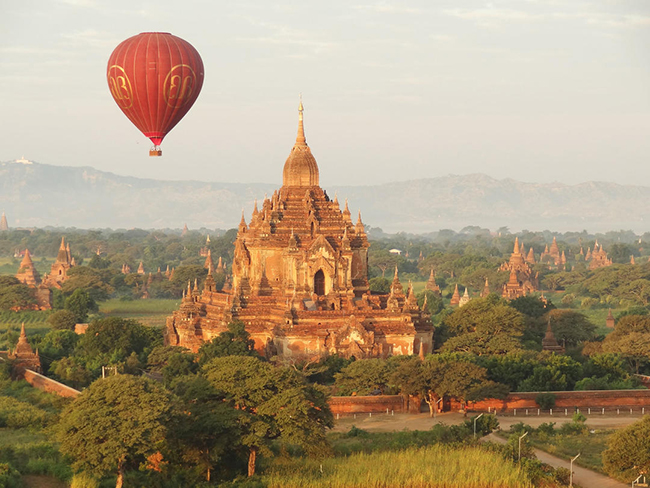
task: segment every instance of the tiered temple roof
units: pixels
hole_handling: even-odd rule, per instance
[[[565,351],[564,347],[560,346],[557,341],[553,333],[551,326],[550,317],[549,317],[546,331],[545,336],[542,340],[542,349],[546,351],[550,351],[556,353],[562,353]]]
[[[305,138],[302,103],[300,103],[297,139],[283,167],[283,186],[270,197],[264,199],[260,208],[255,202],[250,223],[242,216],[236,240],[231,280],[227,280],[223,290],[217,290],[210,275],[201,293],[196,287],[186,293],[180,308],[167,320],[166,343],[197,350],[203,341],[210,340],[225,330],[229,321],[242,320],[260,352],[270,356],[319,356],[332,353],[358,357],[383,357],[394,354],[411,354],[431,351],[433,330],[428,318],[417,305],[412,286],[406,295],[396,274],[389,295],[372,294],[369,290],[367,263],[368,241],[360,214],[354,224],[347,202],[342,212],[337,198],[331,199],[319,185],[319,169]]]
[[[433,292],[440,296],[441,292],[440,288],[436,282],[434,273],[433,269],[431,269],[429,278],[425,285],[425,289]]]
[[[49,275],[46,275],[43,280],[44,283],[51,287],[61,288],[61,283],[68,279],[67,272],[70,268],[75,266],[75,261],[71,254],[69,242],[66,246],[65,237],[62,237],[60,247],[55,261],[52,265]]]
[[[39,285],[41,281],[40,276],[33,263],[30,252],[26,248],[24,256],[22,260],[19,268],[17,272],[16,277],[20,282],[27,285],[31,287],[35,287]]]
[[[589,260],[589,264],[588,269],[592,270],[595,269],[610,266],[613,264],[611,259],[608,256],[606,252],[600,244],[600,247],[596,241],[593,252],[589,253],[588,251]]]
[[[524,258],[518,239],[516,236],[512,255],[509,260],[500,267],[500,271],[509,271],[510,275],[508,283],[503,288],[502,296],[511,299],[526,295],[538,289],[538,274],[534,272]]]
[[[16,347],[9,352],[8,359],[11,360],[15,369],[19,374],[25,369],[29,369],[41,373],[41,363],[38,351],[34,352],[27,339],[24,321],[21,326],[21,332]]]

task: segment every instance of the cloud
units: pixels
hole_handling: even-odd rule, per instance
[[[446,9],[441,12],[447,15],[467,20],[474,20],[478,25],[487,26],[492,26],[499,22],[529,22],[549,20],[580,20],[587,24],[618,28],[633,27],[642,27],[650,25],[650,16],[642,15],[633,13],[623,14],[604,12],[574,11],[536,13],[519,10],[488,7],[476,9]]]
[[[386,3],[378,3],[380,4],[368,5],[358,5],[351,7],[356,10],[360,10],[368,12],[386,13],[393,14],[417,14],[422,13],[422,9],[399,6]]]
[[[99,32],[92,29],[87,29],[80,31],[76,31],[69,33],[61,34],[61,37],[70,44],[81,45],[97,48],[110,48],[116,46],[121,40],[109,36],[108,34]]]

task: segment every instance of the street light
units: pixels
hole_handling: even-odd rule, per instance
[[[481,413],[476,418],[475,416],[473,424],[474,430],[474,438],[476,438],[476,423],[479,418],[485,414]]]
[[[441,398],[435,402],[434,407],[434,418],[436,417],[438,406],[439,403],[443,401],[443,398]]]
[[[523,435],[519,437],[519,441],[518,448],[519,446],[518,455],[518,460],[520,463],[521,455],[521,442],[523,438],[527,435],[528,435],[528,431],[526,431]]]
[[[568,486],[572,487],[573,475],[573,462],[579,457],[581,453],[580,453],[571,459],[570,468],[570,485]]]

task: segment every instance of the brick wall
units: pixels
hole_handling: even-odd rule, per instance
[[[384,413],[388,410],[397,413],[405,412],[405,405],[404,398],[400,395],[380,395],[376,396],[343,396],[331,397],[329,403],[331,410],[333,414],[372,413]]]
[[[34,387],[38,389],[64,397],[74,398],[80,394],[81,392],[68,386],[46,377],[31,370],[26,369],[24,372],[24,379]]]
[[[555,408],[571,408],[575,407],[584,408],[594,407],[599,408],[615,408],[650,407],[650,389],[640,390],[606,390],[584,391],[567,391],[551,392],[555,397]],[[515,409],[538,408],[535,399],[540,392],[528,392],[524,393],[511,393],[505,400],[490,399],[478,402],[473,402],[468,406],[468,410],[486,410],[511,411]],[[460,409],[460,405],[452,400],[451,405],[452,410]]]
[[[606,390],[594,391],[552,392],[556,398],[556,409],[570,408],[615,408],[650,407],[650,389],[641,390]],[[410,398],[408,402],[400,395],[388,395],[384,396],[364,396],[330,397],[330,408],[334,414],[369,413],[385,413],[387,408],[397,413],[402,412],[419,413],[420,405],[416,398]],[[524,393],[511,393],[505,400],[490,399],[478,402],[472,402],[467,405],[468,410],[482,411],[495,410],[502,412],[511,411],[515,409],[537,409],[536,398],[539,392],[528,392]],[[446,410],[458,411],[461,407],[459,402],[452,400],[444,402]]]

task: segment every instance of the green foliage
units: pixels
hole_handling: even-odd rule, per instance
[[[616,325],[614,331],[606,337],[602,344],[602,348],[603,352],[616,353],[620,354],[630,362],[636,372],[638,373],[642,365],[646,364],[650,358],[650,316],[646,315],[628,315],[621,318]]]
[[[565,344],[569,346],[574,346],[581,342],[587,341],[593,339],[595,330],[595,326],[582,313],[570,310],[560,310],[556,309],[549,312],[552,328],[555,336],[560,344]]]
[[[329,385],[333,383],[336,374],[355,360],[353,359],[347,359],[335,354],[320,359],[317,363],[309,361],[297,365],[298,369],[300,369],[309,381],[313,383],[317,383],[323,385]]]
[[[369,280],[369,288],[371,292],[376,293],[385,294],[390,292],[391,282],[387,279],[381,276],[377,276]]]
[[[484,414],[476,420],[476,429],[477,435],[482,436],[488,435],[499,428],[499,423],[495,415],[489,414]],[[477,417],[472,417],[464,422],[463,424],[467,430],[473,432],[474,424],[474,419]]]
[[[522,335],[524,328],[524,322],[522,314],[506,304],[506,302],[495,295],[491,295],[486,298],[473,300],[463,307],[458,309],[443,319],[443,323],[450,338],[443,344],[442,351],[470,352],[478,355],[489,354],[504,354],[520,349],[520,343],[518,339]]]
[[[422,307],[424,305],[424,301],[425,295],[427,300],[427,307],[426,312],[433,316],[441,313],[444,309],[444,302],[441,296],[429,290],[425,290],[417,295],[418,306]]]
[[[523,314],[533,318],[539,318],[546,314],[548,311],[556,308],[549,299],[545,303],[538,297],[531,295],[523,296],[510,301],[509,305],[516,310]]]
[[[19,472],[10,465],[5,463],[0,463],[0,487],[5,488],[20,488],[23,486],[21,476]]]
[[[255,342],[250,338],[250,334],[246,331],[244,322],[239,321],[235,321],[228,324],[228,330],[223,332],[211,341],[203,343],[199,350],[199,364],[204,365],[212,359],[217,357],[234,356],[250,356],[259,357],[258,353],[254,350]]]
[[[99,481],[93,476],[87,473],[82,472],[74,475],[72,479],[70,484],[70,488],[99,488],[100,486]]]
[[[93,378],[92,372],[87,369],[84,364],[79,358],[71,357],[64,357],[60,359],[53,361],[50,366],[49,371],[53,378],[67,385],[78,389],[89,385]]]
[[[133,462],[140,462],[147,456],[156,452],[162,445],[166,431],[165,425],[170,415],[170,395],[156,384],[148,380],[127,375],[118,375],[96,381],[80,395],[63,411],[57,430],[57,435],[61,452],[72,457],[74,469],[83,470],[101,476],[109,474],[123,474]]]
[[[342,369],[341,372],[334,375],[336,381],[335,385],[339,394],[343,396],[355,394],[358,395],[381,394],[391,393],[390,384],[390,378],[396,363],[380,359],[362,359],[353,362]]]
[[[47,323],[50,324],[53,329],[58,330],[69,330],[74,331],[75,326],[77,322],[77,315],[69,310],[58,310],[51,314],[47,319]]]
[[[648,440],[650,437],[650,416],[645,416],[643,419],[627,427],[617,431],[611,438],[608,444],[608,449],[603,452],[603,464],[605,469],[610,476],[616,477],[626,482],[630,482],[636,478],[640,473],[648,473],[650,470],[650,444]]]
[[[333,418],[327,402],[327,393],[323,387],[308,384],[302,375],[292,368],[274,367],[270,364],[252,356],[228,356],[214,358],[203,367],[206,377],[215,390],[222,393],[228,401],[239,413],[238,422],[242,431],[241,444],[249,449],[250,454],[249,467],[249,475],[253,474],[257,452],[268,452],[269,443],[272,439],[279,438],[286,442],[298,445],[311,455],[322,455],[328,451],[328,444],[325,437],[325,430],[333,425]]]
[[[23,284],[17,279],[12,276],[6,276],[0,275],[0,310],[9,310],[28,309],[33,308],[36,304],[35,294],[33,289]]]
[[[79,342],[80,354],[90,357],[118,352],[125,357],[134,352],[138,354],[163,342],[160,332],[144,327],[135,321],[111,317],[112,318],[99,319],[92,322]]]
[[[0,396],[0,427],[20,428],[29,427],[43,427],[47,422],[49,418],[48,413],[43,410],[28,403],[6,396]]]
[[[239,413],[226,401],[224,394],[219,392],[202,376],[185,376],[182,380],[177,382],[174,391],[181,403],[180,409],[181,413],[173,418],[169,431],[166,457],[176,463],[187,467],[198,466],[208,479],[210,472],[239,447],[239,438],[241,434],[238,424]]]
[[[560,391],[572,389],[574,385],[582,376],[582,365],[569,357],[565,356],[551,354],[546,356],[545,360],[540,364],[534,367],[532,375],[519,384],[518,391]]]
[[[95,301],[88,292],[78,287],[70,296],[65,299],[64,309],[74,314],[77,322],[82,323],[86,321],[89,313],[98,312],[98,307]]]
[[[535,400],[537,405],[543,410],[548,410],[554,408],[556,403],[556,396],[551,393],[541,393],[536,396]]]

